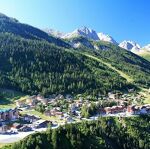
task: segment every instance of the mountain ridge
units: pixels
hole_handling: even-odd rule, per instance
[[[56,37],[58,37],[62,39],[68,39],[77,38],[81,36],[90,40],[99,41],[99,40],[102,41],[107,42],[120,46],[120,47],[130,51],[134,53],[138,54],[138,52],[142,52],[143,49],[147,50],[148,52],[150,51],[150,47],[148,43],[148,45],[142,47],[137,43],[131,40],[125,40],[119,43],[111,36],[107,34],[105,34],[102,32],[97,32],[94,30],[84,26],[85,27],[78,28],[74,30],[75,31],[69,33],[65,33],[58,31],[56,31],[52,29],[46,30],[48,31],[44,30],[47,33]],[[75,42],[75,45],[71,43],[72,46],[76,48],[80,46],[83,43],[81,43],[76,44]]]

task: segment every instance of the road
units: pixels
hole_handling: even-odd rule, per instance
[[[13,143],[18,141],[26,137],[27,136],[36,132],[39,132],[46,131],[47,128],[39,128],[41,129],[36,129],[32,131],[28,132],[19,132],[16,134],[11,134],[13,135],[8,134],[10,135],[6,134],[4,135],[0,134],[0,144],[4,144]],[[59,127],[57,125],[56,127],[52,127],[52,129]]]

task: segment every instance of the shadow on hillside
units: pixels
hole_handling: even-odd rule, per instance
[[[0,99],[0,105],[6,105],[14,103],[13,102],[7,99]]]

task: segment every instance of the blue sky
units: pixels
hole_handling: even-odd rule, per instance
[[[0,0],[0,12],[5,14],[9,16],[17,18],[21,22],[25,23],[41,28],[53,28],[64,32],[68,32],[72,31],[76,28],[84,26],[90,27],[98,32],[103,32],[109,34],[115,38],[119,43],[123,40],[132,40],[138,42],[142,46],[150,43],[150,0]]]

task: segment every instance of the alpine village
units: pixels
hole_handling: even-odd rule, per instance
[[[72,32],[64,34],[60,32],[49,29],[40,29],[26,24],[20,23],[17,19],[9,17],[1,13],[0,16],[0,148],[5,149],[85,149],[150,149],[150,45],[140,47],[138,44],[131,41],[125,41],[118,43],[110,36],[102,33],[98,33],[90,28],[84,26],[77,29]],[[148,53],[142,55],[141,53]]]

